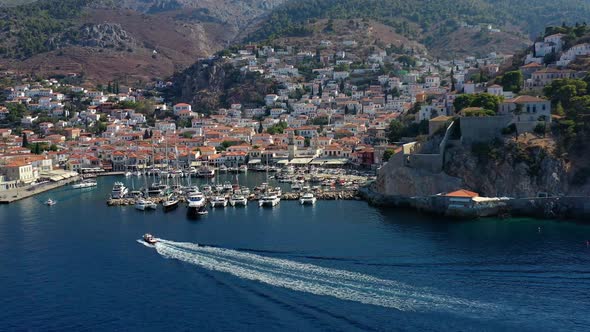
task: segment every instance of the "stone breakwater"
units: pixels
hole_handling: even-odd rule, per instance
[[[361,200],[358,191],[354,190],[346,190],[344,191],[328,191],[314,194],[318,200]],[[113,198],[107,200],[107,206],[123,206],[134,205],[136,200],[135,198],[130,198],[112,199]],[[298,200],[304,193],[292,192],[281,194],[281,200],[289,201],[290,200]],[[161,204],[167,199],[164,197],[153,197],[146,199],[157,204]],[[255,201],[259,199],[259,195],[253,194],[247,197],[249,201]],[[185,197],[177,197],[181,203],[186,201]]]

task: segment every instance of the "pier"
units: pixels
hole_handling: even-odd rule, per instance
[[[80,180],[80,176],[76,175],[69,178],[59,180],[21,187],[5,191],[0,192],[0,204],[7,204],[23,199],[57,188],[73,183]]]

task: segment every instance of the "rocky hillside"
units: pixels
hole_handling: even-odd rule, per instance
[[[30,4],[0,8],[0,65],[38,74],[63,74],[83,68],[84,74],[91,79],[104,80],[122,79],[138,81],[169,77],[174,71],[182,70],[200,58],[209,56],[232,42],[244,27],[255,23],[283,0],[212,1],[170,0],[40,0]],[[5,5],[14,3],[9,0],[0,0]]]
[[[563,194],[570,194],[574,195],[588,192],[587,186],[573,186],[574,168],[569,161],[557,155],[553,140],[536,137],[531,134],[519,137],[519,141],[508,139],[504,142],[495,142],[470,146],[456,145],[447,149],[445,157],[444,171],[436,174],[403,166],[403,157],[400,153],[381,169],[375,188],[381,193],[390,195],[423,196],[451,191],[461,188],[472,190],[484,196],[532,197],[543,191],[554,195]]]
[[[210,60],[202,60],[183,71],[174,75],[173,80],[174,87],[168,93],[171,99],[181,102],[191,103],[198,112],[210,113],[221,107],[228,107],[233,103],[241,103],[246,106],[255,106],[262,103],[266,94],[276,92],[273,83],[260,77],[259,73],[244,73],[227,61],[221,58]]]

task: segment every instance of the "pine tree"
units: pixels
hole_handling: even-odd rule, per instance
[[[26,133],[23,133],[22,136],[22,147],[27,147],[28,145],[28,139]]]
[[[111,82],[108,82],[107,88],[107,92],[109,93],[113,93],[113,90]]]
[[[451,92],[454,91],[455,91],[455,85],[454,70],[455,69],[451,68],[450,76],[451,78]]]

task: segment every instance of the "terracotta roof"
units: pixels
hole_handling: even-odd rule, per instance
[[[479,194],[474,192],[463,189],[459,189],[461,190],[454,191],[446,194],[443,196],[450,197],[468,197],[470,198],[477,197],[480,195]]]
[[[527,95],[523,95],[515,98],[505,100],[506,103],[525,103],[540,102],[544,102],[548,100],[532,96]]]

